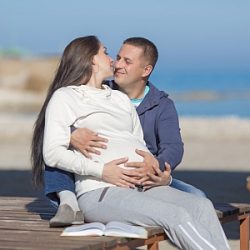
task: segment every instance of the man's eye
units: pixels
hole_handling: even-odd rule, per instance
[[[107,55],[108,55],[110,54],[106,51],[103,52]]]
[[[129,60],[125,60],[126,65],[127,64],[130,64],[133,63]]]

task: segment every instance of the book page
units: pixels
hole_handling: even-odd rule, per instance
[[[107,236],[116,236],[134,238],[147,238],[148,234],[146,229],[142,227],[138,226],[130,225],[122,222],[112,221],[114,222],[110,222],[106,225],[105,234]]]
[[[102,236],[104,231],[105,231],[105,225],[101,223],[97,222],[92,222],[94,223],[87,223],[82,225],[76,226],[72,226],[65,228],[61,235],[62,236]]]

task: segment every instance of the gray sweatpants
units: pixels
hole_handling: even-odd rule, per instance
[[[144,192],[139,192],[135,189],[122,188],[118,187],[112,187],[108,188],[107,192],[102,192],[106,189],[99,189],[83,194],[78,200],[80,208],[84,213],[85,218],[87,222],[98,221],[104,223],[111,221],[121,221],[126,223],[144,226],[159,226],[163,227],[170,240],[181,249],[230,249],[226,238],[213,206],[210,200],[180,191],[167,186],[163,186],[150,189]]]

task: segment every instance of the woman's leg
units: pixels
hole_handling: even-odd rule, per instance
[[[213,205],[211,201],[205,197],[201,197],[174,189],[168,186],[162,186],[156,187],[145,191],[145,194],[151,197],[156,198],[169,203],[169,202],[185,208],[186,210],[195,221],[200,224],[207,229],[210,233],[212,238],[217,245],[225,245],[229,247],[225,234],[219,221]]]
[[[172,203],[168,203],[157,198],[151,197],[145,193],[130,189],[115,187],[110,187],[102,199],[100,199],[102,193],[104,189],[100,189],[86,193],[78,199],[80,207],[85,213],[85,218],[87,222],[99,221],[103,223],[116,220],[143,226],[162,226],[172,242],[182,249],[229,249],[224,246],[215,246],[210,234],[205,228],[194,220],[185,209]]]

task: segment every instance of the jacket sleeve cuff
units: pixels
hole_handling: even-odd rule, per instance
[[[159,164],[161,171],[165,171],[165,162],[167,162],[170,166],[172,171],[174,169],[172,165],[170,164],[172,163],[167,160],[162,158],[163,157],[157,156],[159,157],[156,157],[159,163]]]
[[[165,171],[165,161],[160,157],[156,157],[159,163],[159,166],[162,172]]]

